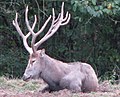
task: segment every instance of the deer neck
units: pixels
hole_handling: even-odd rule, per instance
[[[45,55],[44,61],[47,69],[47,67],[51,70],[60,72],[58,71],[62,70],[61,71],[68,68],[68,64],[63,62],[50,57],[51,56]]]
[[[41,76],[46,82],[50,79],[56,81],[56,82],[62,78],[60,77],[65,77],[63,76],[67,75],[65,74],[69,72],[68,65],[68,64],[61,61],[59,61],[50,57],[47,55],[45,55],[43,61],[44,59],[44,68]]]

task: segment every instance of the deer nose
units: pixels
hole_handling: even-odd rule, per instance
[[[26,80],[26,76],[22,75],[24,76],[22,78],[24,82]]]
[[[27,76],[23,75],[22,79],[24,80],[22,81],[28,81],[31,77],[32,76]]]

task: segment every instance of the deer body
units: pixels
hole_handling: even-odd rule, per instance
[[[37,61],[34,62],[30,64],[30,62],[28,66],[28,67],[27,67],[23,77],[23,80],[25,80],[29,79],[29,77],[33,79],[36,78],[34,79],[38,78],[37,79],[41,78],[48,84],[47,88],[43,89],[43,92],[48,91],[57,91],[65,88],[71,90],[71,91],[80,92],[80,91],[85,92],[95,91],[98,85],[98,80],[96,75],[93,69],[89,64],[85,63],[78,62],[66,63],[63,62],[52,58],[47,55],[46,55],[44,50],[41,50],[38,54],[36,58]],[[34,66],[34,70],[29,67],[31,67],[33,67],[29,65],[33,65]],[[30,59],[29,62],[31,61]],[[32,72],[35,71],[37,72]]]
[[[43,89],[43,92],[48,91],[57,91],[63,89],[68,89],[74,92],[79,92],[81,91],[86,92],[95,91],[98,85],[98,80],[94,70],[93,69],[89,64],[85,63],[78,62],[66,63],[63,62],[50,57],[46,54],[44,49],[40,50],[37,50],[39,46],[53,35],[57,31],[59,27],[65,25],[69,22],[70,18],[71,15],[67,12],[64,19],[63,15],[64,17],[64,13],[63,6],[64,8],[64,3],[62,3],[61,12],[55,20],[55,18],[54,7],[53,10],[53,16],[50,15],[44,24],[39,31],[35,33],[33,30],[35,27],[37,19],[35,14],[35,19],[33,24],[32,27],[30,25],[28,19],[28,6],[26,7],[25,16],[25,22],[27,27],[29,31],[25,36],[19,26],[17,19],[18,19],[18,15],[16,12],[16,17],[14,21],[13,19],[13,24],[21,37],[23,38],[23,43],[26,49],[30,54],[29,61],[23,76],[23,80],[28,81],[26,80],[32,79],[36,79],[41,78],[49,85]],[[49,21],[51,21],[50,20],[52,16],[52,22],[50,27],[48,31],[43,38],[36,43],[35,44],[37,36],[43,31]],[[31,45],[31,47],[28,45],[27,40],[30,35],[32,36]]]

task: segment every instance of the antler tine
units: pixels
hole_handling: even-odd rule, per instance
[[[54,34],[58,29],[61,25],[65,25],[69,22],[70,18],[70,13],[69,16],[67,11],[66,16],[63,20],[64,8],[64,2],[62,3],[61,12],[58,16],[56,20],[55,19],[55,14],[54,9],[53,7],[52,14],[53,12],[53,17],[51,26],[49,30],[43,38],[35,44],[36,49],[37,48],[44,42]],[[65,21],[67,22],[64,22]],[[62,23],[63,22],[65,23]]]
[[[22,32],[20,28],[17,20],[18,18],[18,14],[16,12],[16,17],[14,21],[13,19],[13,24],[15,27],[20,36],[23,38],[23,42],[24,46],[29,53],[32,53],[32,49],[28,46],[27,41],[27,39],[30,35],[30,33],[29,33],[25,36]]]
[[[42,27],[36,34],[38,36],[44,29],[50,20],[51,19],[51,15],[50,15]]]
[[[60,25],[64,25],[68,23],[70,19],[70,13],[68,18],[68,13],[67,11],[65,19],[63,19],[64,9],[64,1],[62,4],[61,10],[61,14],[60,12],[56,20],[53,19],[51,27],[48,32],[45,36],[46,39],[44,40],[46,40],[52,36],[58,29],[60,26]],[[55,14],[54,9],[53,7],[53,18],[55,18]],[[65,21],[66,21],[65,23],[61,23]]]
[[[70,21],[71,15],[72,14],[67,14],[66,12],[66,16],[63,20],[64,24],[63,22],[61,25],[65,25]],[[65,22],[64,23],[64,21],[65,21]]]
[[[13,19],[13,24],[21,37],[24,38],[25,37],[21,30],[17,21],[18,17],[18,13],[16,13],[16,16],[14,21]]]
[[[69,21],[71,16],[69,12],[69,15],[67,10],[67,12],[65,18],[63,18],[64,14],[64,1],[62,4],[61,10],[61,14],[59,15],[61,15],[59,20],[61,21],[61,25],[60,23],[61,27],[62,25],[66,25]],[[54,24],[57,25],[57,24],[58,23]],[[63,22],[64,22],[64,23],[63,24]]]
[[[26,8],[25,15],[25,19],[26,25],[29,31],[32,35],[31,47],[32,47],[33,52],[36,52],[36,50],[34,46],[35,42],[36,36],[34,32],[29,23],[28,18],[28,5]],[[35,17],[33,26],[35,26],[35,25],[37,21],[36,15],[34,15],[34,19]]]
[[[55,13],[54,8],[52,8],[52,12],[53,16],[51,26],[49,30],[45,36],[46,38],[48,36],[53,28],[55,21]]]
[[[33,52],[36,52],[37,49],[34,44],[35,44],[36,37],[42,32],[50,20],[51,18],[51,14],[44,24],[40,30],[36,33],[35,34],[32,28],[31,29],[28,19],[28,6],[26,7],[25,18],[26,24],[29,31],[31,32],[32,36],[31,46],[33,50]],[[35,18],[35,24],[37,20],[36,18],[36,15],[34,16]]]
[[[14,21],[13,19],[13,24],[21,37],[23,38],[23,42],[24,46],[26,49],[30,54],[34,52],[33,51],[31,47],[30,48],[27,42],[27,38],[31,35],[31,32],[27,33],[27,35],[24,35],[20,28],[17,20],[18,18],[18,14],[16,12],[16,16]],[[36,20],[35,20],[32,26],[32,30],[33,30],[36,24]]]
[[[48,31],[44,37],[39,41],[36,43],[35,42],[37,36],[43,31],[50,20],[51,19],[51,15],[50,15],[44,24],[41,28],[36,34],[33,30],[36,24],[37,20],[36,15],[34,16],[35,20],[34,18],[34,22],[33,24],[31,29],[31,27],[28,20],[28,5],[26,8],[25,15],[25,19],[26,25],[29,31],[30,32],[26,35],[23,34],[21,30],[17,21],[18,15],[16,12],[16,17],[14,21],[13,19],[13,24],[22,38],[23,38],[23,43],[25,47],[30,54],[33,53],[35,53],[36,52],[38,47],[49,38],[57,31],[60,26],[65,25],[69,22],[70,18],[70,15],[67,11],[65,18],[63,18],[64,12],[64,1],[62,4],[61,10],[61,14],[60,12],[58,16],[56,20],[55,18],[55,12],[53,7],[52,12],[52,16],[53,14],[52,18],[52,22],[50,27]],[[31,46],[30,48],[27,42],[27,39],[32,33],[32,37]]]
[[[53,7],[52,12],[53,16],[51,26],[49,30],[43,38],[35,44],[36,49],[37,48],[44,42],[48,39],[48,36],[53,28],[53,27],[55,20],[55,14],[54,9]]]
[[[61,14],[59,13],[57,18],[54,22],[56,23],[59,19]]]

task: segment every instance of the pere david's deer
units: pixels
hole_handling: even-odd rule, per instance
[[[52,58],[46,54],[44,49],[40,50],[37,50],[39,46],[49,38],[57,31],[60,26],[65,25],[69,22],[71,15],[67,12],[64,19],[63,15],[64,17],[64,3],[62,3],[61,12],[55,20],[55,16],[54,9],[53,7],[52,12],[53,16],[50,15],[42,27],[39,31],[35,33],[33,30],[36,24],[37,19],[35,14],[35,19],[33,24],[31,28],[29,21],[28,20],[28,5],[26,8],[25,15],[25,19],[26,25],[29,31],[30,32],[26,35],[24,35],[20,28],[17,19],[18,19],[18,15],[16,12],[16,17],[14,21],[13,19],[13,24],[21,37],[23,38],[23,43],[26,49],[30,54],[29,60],[25,72],[23,76],[23,80],[26,81],[30,80],[31,79],[37,79],[42,78],[48,85],[48,86],[44,88],[42,92],[49,91],[49,92],[54,91],[63,90],[61,89],[66,89],[70,90],[74,92],[85,92],[96,91],[96,90],[98,86],[98,80],[94,70],[93,69],[90,65],[86,63],[78,62],[65,63],[56,59]],[[51,25],[47,33],[46,34],[40,41],[36,42],[36,39],[39,34],[44,30],[50,20],[52,16],[52,21]],[[32,35],[31,48],[29,45],[28,46],[27,39],[31,34]]]

